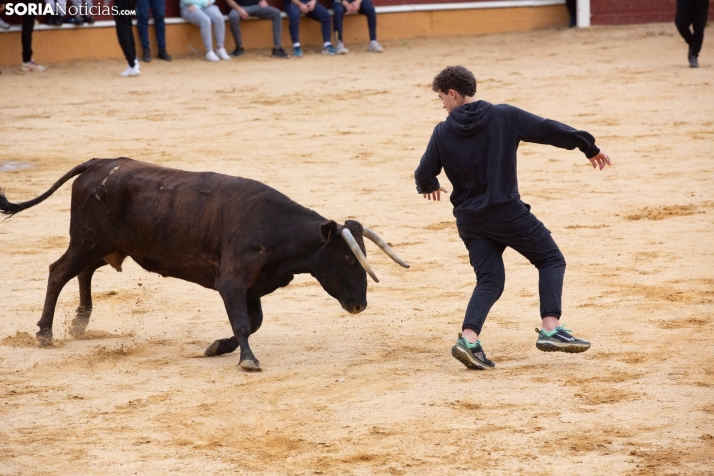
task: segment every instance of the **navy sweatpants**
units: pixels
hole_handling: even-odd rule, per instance
[[[318,2],[314,9],[305,16],[321,23],[321,29],[323,38],[323,42],[331,42],[331,34],[330,15],[328,10]],[[289,19],[289,30],[292,43],[299,43],[299,25],[301,13],[299,8],[289,0],[285,0],[285,12]],[[307,3],[309,0],[299,0],[303,3]]]
[[[366,16],[367,18],[370,41],[374,41],[377,39],[376,32],[377,19],[376,12],[371,0],[363,0],[360,5],[359,13]],[[343,41],[343,20],[346,10],[342,4],[338,1],[334,1],[333,6],[334,16],[333,20],[334,30],[337,36],[337,41]],[[349,4],[355,0],[348,0]]]
[[[502,294],[505,283],[505,270],[502,256],[506,247],[510,247],[528,259],[539,271],[540,317],[554,316],[559,318],[561,314],[561,300],[564,274],[566,265],[563,255],[545,227],[530,211],[529,207],[506,219],[459,225],[459,234],[468,249],[471,264],[476,272],[477,283],[467,308],[462,329],[471,329],[480,334],[483,325],[490,309]]]

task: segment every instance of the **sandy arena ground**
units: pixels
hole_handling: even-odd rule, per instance
[[[44,203],[0,224],[0,474],[449,474],[712,474],[714,451],[714,197],[714,64],[712,32],[707,33],[699,71],[687,68],[686,47],[671,24],[630,27],[548,31],[386,43],[384,55],[367,54],[363,43],[346,56],[330,58],[317,54],[281,62],[258,50],[230,63],[208,64],[198,56],[143,65],[141,78],[121,79],[122,60],[49,65],[47,73],[24,75],[4,67],[0,130],[0,160],[30,164],[31,168],[0,173],[0,184],[13,202],[35,198],[73,166],[92,157],[125,156],[187,170],[220,172],[259,179],[330,219],[357,219],[382,235],[413,268],[405,271],[369,244],[370,260],[382,282],[370,284],[368,310],[350,316],[307,275],[262,300],[266,321],[250,343],[266,371],[252,375],[239,369],[237,354],[204,359],[204,348],[231,331],[218,294],[191,284],[150,274],[128,259],[123,274],[104,267],[94,277],[95,307],[87,340],[72,340],[67,331],[79,298],[74,279],[60,297],[55,320],[56,347],[38,349],[34,337],[44,298],[48,267],[67,246],[71,187],[68,183]],[[536,350],[534,327],[539,325],[536,269],[512,250],[506,251],[507,289],[488,319],[481,339],[498,368],[491,372],[468,371],[450,355],[475,279],[447,202],[426,202],[415,191],[412,176],[435,124],[446,116],[429,82],[444,65],[461,63],[473,69],[479,82],[478,97],[495,103],[507,102],[592,132],[615,165],[596,172],[579,152],[523,143],[520,153],[520,190],[560,245],[567,260],[563,323],[594,344],[584,355],[548,354]]]

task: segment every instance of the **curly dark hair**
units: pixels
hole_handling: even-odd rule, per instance
[[[462,66],[448,66],[435,76],[432,83],[432,91],[446,93],[451,89],[454,90],[462,96],[474,96],[476,92],[477,88],[476,78],[472,72]]]

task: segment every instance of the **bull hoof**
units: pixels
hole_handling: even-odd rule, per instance
[[[239,365],[244,370],[252,372],[255,371],[262,371],[259,361],[246,359],[246,360],[241,361]]]
[[[36,337],[41,347],[51,347],[53,343],[53,335],[51,329],[44,329],[36,332]]]
[[[221,344],[221,340],[217,340],[213,343],[205,350],[204,355],[205,356],[209,357],[218,355],[218,350]]]
[[[81,319],[77,318],[73,320],[69,330],[71,336],[76,338],[82,337],[85,333],[86,328],[88,325],[88,319],[84,320],[79,320]]]

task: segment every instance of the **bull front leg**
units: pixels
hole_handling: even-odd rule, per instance
[[[240,346],[237,338],[234,335],[233,337],[216,340],[205,350],[204,355],[207,356],[217,356],[233,352]],[[262,309],[260,299],[247,302],[247,310],[250,321],[251,329],[251,334],[255,333],[261,326],[263,318]]]
[[[252,327],[248,312],[248,304],[246,295],[247,291],[247,287],[237,280],[227,279],[222,279],[217,288],[223,300],[233,331],[235,340],[240,348],[240,367],[247,371],[258,371],[262,370],[259,362],[252,352],[249,346],[248,339],[252,332]]]

